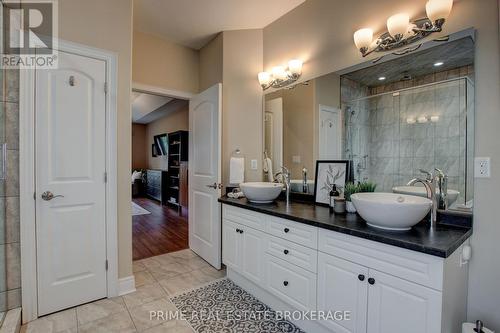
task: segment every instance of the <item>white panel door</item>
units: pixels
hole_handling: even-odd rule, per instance
[[[222,84],[217,84],[192,98],[189,104],[189,198],[190,209],[189,218],[189,245],[191,249],[217,269],[221,269],[221,209],[218,202],[221,192],[221,122]]]
[[[341,132],[342,128],[340,112],[339,109],[323,105],[319,105],[319,159],[333,160],[341,158]]]
[[[242,230],[241,226],[232,222],[225,220],[223,223],[223,235],[222,250],[223,262],[226,266],[238,271],[240,271],[242,262],[242,257],[241,253],[242,247],[242,236],[239,230]]]
[[[342,259],[319,252],[318,259],[318,294],[317,298],[319,311],[350,311],[351,316],[351,320],[334,321],[334,320],[319,322],[332,329],[334,332],[345,333],[359,333],[366,332],[366,319],[368,295],[368,268]]]
[[[437,333],[441,332],[441,314],[442,310],[441,305],[441,293],[435,290],[395,277],[376,271],[370,270],[370,277],[373,284],[369,284],[368,293],[368,308],[367,333]]]
[[[265,276],[264,275],[264,250],[266,246],[266,236],[261,232],[251,228],[245,227],[240,227],[242,236],[242,262],[241,273],[249,279],[259,285],[263,285]]]
[[[59,69],[36,71],[35,101],[36,135],[36,228],[37,250],[38,292],[38,314],[42,315],[101,298],[106,297],[106,274],[105,263],[106,257],[105,198],[105,91],[104,93],[106,62],[59,51]]]

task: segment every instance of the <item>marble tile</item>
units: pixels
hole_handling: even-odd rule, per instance
[[[17,289],[21,287],[21,276],[20,247],[20,243],[10,243],[5,245],[6,261],[6,277],[7,285],[6,283],[7,290]]]
[[[226,276],[226,271],[224,270],[217,270],[210,266],[201,269],[192,271],[190,274],[201,284],[207,283],[224,277]]]
[[[166,254],[162,255],[148,258],[141,260],[141,262],[148,270],[152,270],[155,268],[168,265],[171,264],[176,264],[177,262],[175,258],[168,255],[169,254]]]
[[[9,290],[2,292],[0,292],[0,311],[5,311],[16,308],[21,306],[21,289],[19,288],[17,289]]]
[[[71,332],[76,332],[77,322],[76,315],[76,311],[74,308],[40,318],[30,322],[26,325],[23,326],[24,332],[29,333],[48,333]]]
[[[160,325],[168,321],[173,315],[169,317],[168,312],[173,314],[177,312],[177,309],[174,304],[170,302],[167,298],[164,298],[130,309],[130,314],[135,326],[136,326],[137,330],[141,331],[151,327]],[[153,311],[162,311],[166,315],[162,318],[158,317],[151,317]]]
[[[165,290],[169,295],[174,295],[185,291],[191,289],[195,288],[204,283],[198,279],[199,274],[194,274],[190,273],[185,273],[169,279],[164,279],[159,281],[159,283]]]
[[[123,311],[101,319],[94,321],[78,327],[78,333],[119,333],[136,332],[136,329],[128,312],[127,311]]]
[[[4,115],[5,119],[5,141],[9,149],[19,149],[19,103],[5,103]]]
[[[156,280],[168,279],[188,272],[193,270],[193,268],[184,263],[174,262],[169,264],[154,266],[148,266],[148,270]],[[194,259],[189,259],[190,260],[195,260]]]
[[[5,197],[5,211],[3,216],[5,216],[5,233],[4,238],[6,244],[20,242],[20,214],[19,197]]]
[[[133,262],[133,273],[144,271],[147,269],[143,262],[140,260]]]
[[[189,249],[184,249],[186,250],[182,250],[174,252],[173,252],[166,254],[166,256],[177,259],[184,259],[199,258],[193,251]]]
[[[1,321],[0,333],[6,333],[19,332],[21,327],[21,312],[22,312],[21,308],[18,308],[10,310],[2,316]]]
[[[210,266],[206,261],[201,258],[197,256],[195,257],[182,259],[178,262],[181,263],[181,264],[186,266],[191,270],[199,269],[203,268],[210,267]]]
[[[3,94],[3,100],[9,102],[19,102],[19,70],[11,69],[7,69],[4,71],[5,79],[5,90]]]
[[[145,270],[146,271],[142,271],[134,273],[136,287],[140,287],[141,286],[155,283],[156,281],[155,279],[149,271]]]
[[[77,315],[78,325],[83,325],[93,321],[101,319],[109,316],[126,310],[125,304],[121,296],[116,298],[106,299],[99,300],[95,302],[82,305],[77,307],[76,310]]]
[[[142,332],[147,333],[195,333],[195,332],[191,327],[187,321],[177,320],[172,320],[157,326],[145,330]]]
[[[19,151],[7,149],[7,156],[6,171],[7,171],[5,184],[4,189],[4,196],[19,196]]]
[[[124,301],[126,305],[129,309],[143,304],[151,302],[160,298],[166,297],[167,295],[162,287],[157,282],[153,284],[145,285],[137,288],[135,292],[122,296]]]

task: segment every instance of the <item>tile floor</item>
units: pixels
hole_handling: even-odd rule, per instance
[[[103,299],[43,317],[29,323],[21,328],[21,332],[32,333],[57,333],[61,332],[70,333],[76,332],[81,333],[145,332],[150,333],[189,333],[193,332],[187,322],[176,320],[165,321],[159,320],[150,320],[150,310],[176,311],[176,308],[169,297],[182,292],[202,285],[225,276],[225,270],[217,271],[189,249],[135,261],[133,265],[136,285],[136,292],[111,299]]]

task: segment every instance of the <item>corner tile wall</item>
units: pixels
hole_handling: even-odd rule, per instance
[[[467,141],[467,137],[473,138],[473,85],[472,80],[463,79],[446,82],[446,80],[467,76],[472,78],[473,68],[470,66],[433,74],[407,81],[403,81],[372,88],[368,88],[350,80],[342,78],[343,109],[346,114],[346,147],[345,158],[352,158],[354,162],[354,176],[356,180],[370,179],[378,184],[378,191],[391,192],[394,186],[406,184],[410,179],[421,175],[419,168],[431,171],[435,168],[443,169],[449,176],[449,188],[459,190],[461,194],[457,202],[465,202],[466,186],[472,189],[472,140]],[[408,124],[407,119],[417,119],[422,116],[439,116],[439,120],[434,122]],[[394,93],[390,92],[405,88],[414,88]],[[351,117],[347,111],[347,107],[355,112]],[[471,199],[472,191],[467,191],[467,200]],[[437,83],[429,86],[421,86],[429,83]],[[470,151],[470,156],[465,155]]]
[[[0,92],[0,144],[5,143],[7,148],[6,173],[0,181],[0,312],[21,306],[21,281],[20,258],[20,234],[19,203],[19,70],[2,70],[0,72],[2,85]],[[0,153],[0,174],[2,172],[3,157]]]

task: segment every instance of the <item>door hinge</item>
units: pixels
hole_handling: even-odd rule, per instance
[[[108,260],[106,260],[105,263],[105,270],[107,271],[109,267]]]
[[[107,183],[107,172],[104,172],[104,183]]]
[[[33,195],[33,199],[36,200],[36,192],[34,192]]]
[[[108,85],[106,81],[104,84],[104,91],[106,95],[108,92]]]

